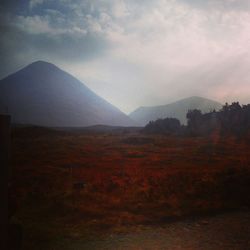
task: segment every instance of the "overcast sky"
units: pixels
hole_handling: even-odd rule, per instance
[[[1,1],[0,18],[1,23],[0,54],[1,62],[0,79],[34,61],[43,60],[53,63],[75,76],[91,89],[124,112],[128,113],[140,106],[146,106],[164,104],[189,96],[197,95],[213,99],[222,102],[238,100],[242,103],[250,103],[250,0],[129,0],[5,0]]]

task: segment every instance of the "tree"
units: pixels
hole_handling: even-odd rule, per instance
[[[155,121],[151,121],[147,124],[143,130],[143,132],[147,133],[164,134],[174,134],[178,133],[181,127],[180,121],[178,119],[174,118],[166,118],[164,119],[159,119]]]
[[[190,110],[188,111],[186,116],[187,120],[187,125],[188,129],[192,135],[198,134],[197,133],[199,129],[199,127],[201,123],[202,118],[202,114],[200,110],[196,109],[192,110]]]

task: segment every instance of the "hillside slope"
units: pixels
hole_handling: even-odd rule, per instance
[[[188,110],[193,109],[199,109],[203,112],[208,112],[214,109],[217,110],[221,108],[223,106],[218,102],[197,96],[193,96],[193,97],[186,98],[170,104],[158,106],[145,107],[141,107],[132,112],[129,116],[140,125],[146,125],[149,121],[158,119],[159,118],[164,118],[168,117],[175,118],[179,119],[182,124],[186,124],[186,114]]]
[[[5,78],[0,81],[0,112],[8,111],[11,114],[13,123],[30,124],[45,126],[89,126],[99,124],[118,126],[129,126],[134,125],[133,121],[125,114],[102,98],[97,95],[81,82],[66,72],[60,69],[53,64],[41,61],[38,61],[31,64],[17,72]]]

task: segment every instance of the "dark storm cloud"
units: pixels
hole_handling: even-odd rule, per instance
[[[0,70],[0,78],[12,72],[15,68],[23,66],[35,60],[42,59],[54,62],[70,60],[75,62],[89,60],[103,54],[110,47],[102,33],[102,29],[96,21],[93,13],[89,15],[90,7],[92,7],[88,4],[83,5],[87,8],[80,8],[81,12],[77,13],[77,0],[73,4],[63,1],[57,1],[60,3],[55,6],[55,1],[46,1],[35,0],[31,1],[4,1],[1,7],[0,13],[1,19],[1,27],[0,54],[3,65]]]
[[[88,60],[98,55],[99,56],[103,53],[108,46],[104,40],[93,35],[88,35],[80,39],[76,39],[70,35],[64,34],[56,35],[56,36],[45,34],[30,34],[18,29],[14,27],[6,27],[2,34],[2,38],[0,44],[1,49],[0,53],[3,64],[0,70],[0,75],[3,76],[14,71],[16,66],[23,66],[33,61],[41,59],[45,60],[49,60],[53,62],[60,61],[75,61],[73,62]]]
[[[17,14],[23,14],[27,12],[29,4],[29,0],[2,0],[0,6],[1,13],[5,12],[11,12],[11,13],[15,12]]]

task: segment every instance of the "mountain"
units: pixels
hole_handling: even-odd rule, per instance
[[[139,108],[132,112],[129,116],[140,125],[146,125],[149,121],[158,119],[159,118],[175,118],[179,119],[182,124],[186,124],[186,114],[188,110],[193,109],[198,109],[202,111],[203,112],[208,112],[213,110],[213,109],[217,110],[221,108],[222,106],[223,105],[218,102],[197,96],[193,96],[193,97],[186,98],[170,104],[160,106],[142,107]]]
[[[125,114],[102,98],[97,95],[81,82],[69,74],[49,62],[38,61],[31,64],[17,72],[8,76],[0,81],[0,112],[8,111],[12,118],[12,123],[38,125],[42,126],[61,127],[88,126],[102,124],[116,126],[131,126],[135,123]]]

